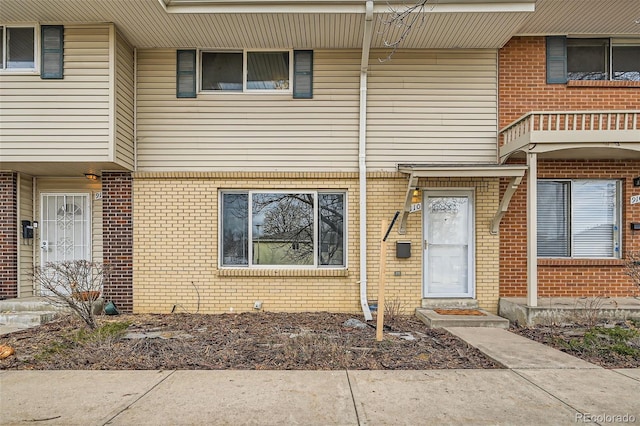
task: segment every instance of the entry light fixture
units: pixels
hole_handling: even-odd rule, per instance
[[[92,173],[85,173],[84,175],[87,179],[95,181],[99,179],[100,177],[99,175]]]
[[[640,177],[637,177],[633,179],[633,186],[636,187],[640,187]]]
[[[420,189],[416,187],[413,191],[412,194],[412,202],[413,204],[418,203],[421,201],[420,198]]]

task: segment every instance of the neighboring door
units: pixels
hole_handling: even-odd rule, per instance
[[[473,191],[425,191],[423,203],[424,231],[424,297],[429,298],[445,297],[450,298],[475,298],[474,278],[473,217]]]
[[[47,262],[57,262],[73,260],[91,260],[91,220],[89,202],[90,198],[89,194],[74,194],[42,194],[41,201],[41,239],[40,243],[41,249],[41,264],[43,268]]]

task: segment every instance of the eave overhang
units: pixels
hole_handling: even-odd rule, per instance
[[[511,199],[528,168],[524,165],[475,164],[471,165],[461,164],[446,165],[418,164],[398,164],[397,170],[408,175],[408,184],[398,232],[402,234],[406,234],[406,223],[411,210],[411,205],[413,190],[418,188],[418,179],[423,178],[439,178],[443,177],[454,178],[510,178],[510,182],[500,202],[491,224],[490,232],[495,235],[498,231],[499,223],[507,210]]]

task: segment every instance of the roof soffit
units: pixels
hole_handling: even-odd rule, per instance
[[[124,36],[137,48],[207,47],[212,48],[265,48],[361,49],[363,40],[365,0],[319,0],[315,1],[267,0],[239,1],[203,0],[67,0],[63,2],[50,0],[0,0],[0,23],[34,22],[47,23],[77,23],[114,22]],[[423,25],[416,26],[402,43],[402,48],[500,48],[514,35],[566,34],[640,36],[640,0],[438,0],[425,8]],[[399,29],[394,27],[385,32],[384,20],[388,18],[389,5],[408,3],[394,0],[386,1],[375,0],[372,48],[385,48],[385,41],[394,41]],[[165,8],[189,6],[218,8],[216,13],[168,13]]]

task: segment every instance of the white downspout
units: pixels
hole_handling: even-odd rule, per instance
[[[42,224],[40,222],[40,226],[36,229],[35,227],[33,231],[32,248],[32,270],[34,270],[38,264],[38,255],[37,248],[41,246],[38,242],[39,238],[38,232]],[[36,221],[40,219],[37,207],[37,179],[34,175],[32,178],[32,221]],[[39,289],[36,284],[36,280],[32,280],[32,295],[36,297],[39,293]]]
[[[367,295],[367,193],[366,147],[367,101],[367,77],[370,47],[373,25],[373,0],[367,0],[365,7],[365,22],[361,62],[360,83],[359,116],[359,149],[358,153],[359,169],[360,225],[359,229],[360,235],[360,296],[361,306],[366,321],[372,320],[372,316],[368,304]]]
[[[133,162],[133,167],[134,171],[137,171],[138,165],[137,135],[137,107],[138,101],[137,97],[138,81],[138,62],[137,47],[134,47],[133,52],[134,57],[133,58],[134,63],[133,66],[133,74],[134,72],[133,81],[133,151],[134,155]]]

